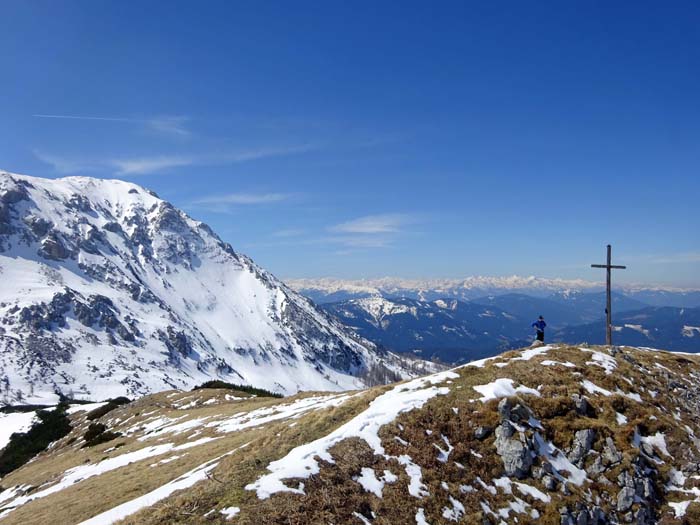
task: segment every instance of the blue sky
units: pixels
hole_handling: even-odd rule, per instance
[[[210,225],[235,247],[282,277],[448,277],[520,274],[573,278],[601,278],[588,264],[602,262],[605,243],[613,243],[616,262],[630,266],[618,280],[700,287],[700,30],[700,6],[692,2],[219,2],[16,1],[3,2],[0,65],[0,168],[45,177],[80,175],[121,178],[145,185]]]

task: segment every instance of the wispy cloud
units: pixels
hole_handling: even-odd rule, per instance
[[[330,227],[329,231],[341,233],[360,234],[372,234],[393,233],[398,232],[406,225],[416,221],[415,217],[407,214],[380,214],[378,215],[370,215],[361,217],[339,224]]]
[[[413,214],[395,213],[380,214],[363,216],[328,227],[327,231],[333,234],[322,238],[324,242],[335,244],[351,250],[358,250],[390,247],[402,234],[407,233],[406,227],[420,222],[420,217]]]
[[[318,146],[308,144],[282,147],[269,147],[213,153],[186,155],[162,155],[100,159],[77,157],[68,157],[51,154],[37,150],[33,152],[38,159],[52,166],[58,172],[62,174],[79,174],[85,172],[108,171],[118,176],[134,176],[158,173],[171,169],[188,166],[208,166],[233,164],[254,161],[306,152],[314,149]]]
[[[146,118],[136,118],[114,117],[74,115],[52,114],[34,114],[33,117],[38,118],[92,121],[115,122],[137,124],[145,127],[150,130],[165,134],[180,136],[188,136],[192,133],[187,129],[186,124],[190,119],[184,116],[157,116]]]
[[[181,136],[187,136],[191,135],[191,131],[186,127],[186,123],[190,121],[189,117],[179,116],[163,116],[161,117],[156,117],[146,120],[146,123],[152,130],[163,133]]]
[[[228,194],[208,196],[193,201],[193,204],[199,205],[208,204],[250,205],[265,204],[278,202],[286,200],[292,197],[292,194],[282,193],[230,193]]]
[[[82,116],[70,115],[48,114],[35,114],[31,117],[42,118],[60,119],[81,120],[90,120],[105,121],[128,122],[138,122],[138,120],[127,118],[104,117],[94,116]]]
[[[116,175],[144,175],[159,172],[168,169],[192,165],[196,162],[192,157],[180,156],[160,156],[153,157],[126,159],[115,159],[107,161],[108,164],[116,168]]]
[[[71,174],[92,171],[100,167],[96,164],[85,159],[65,158],[67,157],[58,156],[35,150],[32,152],[38,160],[52,166],[55,171],[61,174]]]

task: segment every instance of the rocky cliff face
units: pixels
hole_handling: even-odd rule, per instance
[[[168,388],[186,388],[213,378],[259,386],[287,394],[304,389],[326,390],[355,388],[407,375],[399,360],[354,335],[214,234],[207,225],[196,221],[144,188],[124,182],[75,177],[48,180],[0,172],[0,394],[4,403],[43,402],[57,399],[59,395],[94,398],[141,395]]]

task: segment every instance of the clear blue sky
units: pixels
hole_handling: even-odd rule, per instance
[[[145,185],[210,225],[235,247],[282,277],[374,277],[378,276],[429,277],[520,274],[589,278],[603,277],[587,266],[603,260],[605,243],[613,243],[617,262],[631,267],[617,278],[626,281],[700,286],[700,5],[696,2],[263,2],[3,1],[0,37],[0,168],[49,178],[73,174],[122,178]]]

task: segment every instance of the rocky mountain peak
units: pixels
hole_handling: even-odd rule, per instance
[[[62,395],[95,398],[123,395],[133,396],[173,387],[186,388],[213,378],[260,386],[288,394],[303,389],[353,389],[379,380],[396,379],[406,372],[398,357],[380,351],[351,332],[226,243],[208,227],[142,187],[127,182],[78,177],[50,180],[1,172],[0,177],[0,274],[7,284],[0,293],[0,377],[6,378],[5,402],[53,400]]]

